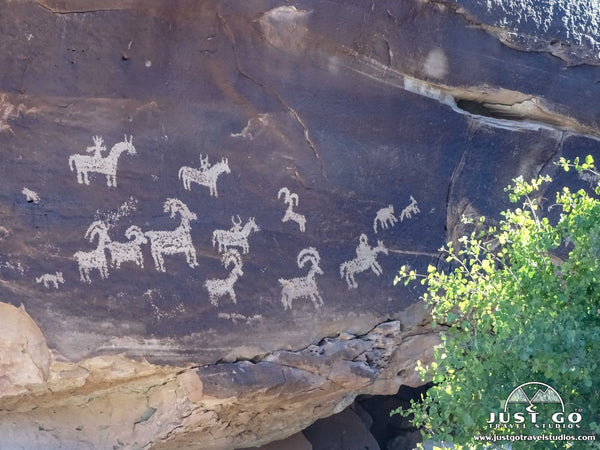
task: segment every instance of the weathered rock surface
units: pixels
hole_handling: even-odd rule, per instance
[[[590,153],[599,157],[598,64],[594,9],[584,9],[586,2],[546,2],[533,15],[531,2],[437,1],[276,1],[108,0],[19,0],[0,4],[0,155],[0,298],[7,326],[1,338],[0,433],[16,446],[195,448],[250,447],[286,437],[352,403],[356,395],[394,393],[400,385],[420,384],[413,369],[416,359],[427,360],[436,341],[419,300],[419,288],[392,286],[396,270],[404,263],[421,270],[440,261],[439,246],[461,234],[461,214],[495,217],[508,204],[503,190],[513,177],[555,172],[552,160]]]

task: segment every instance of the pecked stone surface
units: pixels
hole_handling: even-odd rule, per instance
[[[461,234],[461,214],[497,216],[508,204],[503,190],[513,177],[555,172],[552,160],[590,153],[599,158],[597,35],[591,16],[576,14],[579,2],[565,2],[529,18],[529,3],[480,1],[295,1],[23,0],[0,4],[0,156],[0,299],[12,318],[29,313],[22,332],[34,331],[37,353],[12,333],[4,336],[2,366],[18,368],[2,379],[6,435],[21,443],[44,442],[45,437],[103,448],[118,434],[122,447],[190,445],[199,438],[207,448],[235,448],[281,439],[350,403],[357,393],[394,393],[400,384],[419,384],[412,368],[435,344],[435,335],[427,329],[417,288],[392,285],[397,268],[406,263],[421,271],[440,260],[439,246]],[[63,408],[57,418],[77,417],[85,403],[90,413],[78,429],[48,415],[52,407]]]

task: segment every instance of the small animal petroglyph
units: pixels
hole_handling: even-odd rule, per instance
[[[247,323],[245,324],[251,325],[254,323],[261,323],[263,318],[261,314],[256,314],[252,316],[247,316],[237,313],[219,313],[218,318],[227,320],[231,320],[233,324],[237,324],[237,321],[241,321]]]
[[[185,254],[188,265],[193,268],[197,266],[196,253],[191,237],[191,229],[190,222],[197,220],[196,214],[191,212],[186,205],[181,200],[170,198],[165,201],[163,210],[170,213],[170,217],[174,218],[176,214],[180,214],[180,224],[175,230],[169,231],[148,231],[144,234],[150,239],[151,252],[154,260],[156,270],[165,272],[164,259],[163,255],[171,255],[181,253]]]
[[[26,201],[29,203],[39,204],[40,200],[40,196],[35,192],[31,190],[26,187],[25,186],[22,190],[22,194],[26,196]]]
[[[187,166],[182,166],[179,170],[178,175],[183,183],[184,189],[191,190],[191,182],[208,187],[210,195],[213,196],[218,197],[217,186],[217,179],[221,173],[225,173],[229,174],[230,170],[227,158],[222,158],[221,162],[219,162],[211,166],[208,161],[208,156],[204,157],[200,154],[201,164],[201,168],[199,169]]]
[[[291,193],[287,187],[282,187],[278,192],[277,198],[280,199],[283,194],[284,203],[288,205],[284,216],[281,221],[283,222],[292,221],[296,222],[299,226],[301,232],[305,231],[306,220],[305,216],[294,211],[293,212],[293,208],[298,206],[299,200],[299,196],[295,193]]]
[[[238,221],[236,222],[233,215],[231,219],[233,225],[230,230],[217,230],[213,231],[212,243],[213,247],[218,243],[218,250],[220,253],[225,251],[230,247],[240,247],[245,255],[249,250],[248,237],[251,232],[257,232],[261,230],[255,222],[255,218],[251,216],[242,228],[241,223],[242,221],[238,215]]]
[[[222,264],[227,270],[232,263],[233,265],[229,275],[226,279],[211,279],[206,281],[204,285],[208,291],[211,304],[218,307],[218,299],[223,296],[229,295],[234,304],[236,303],[236,295],[233,288],[235,283],[239,277],[243,276],[242,265],[243,267],[242,259],[237,249],[230,249],[223,253],[222,258]]]
[[[377,224],[379,223],[382,229],[386,229],[390,226],[393,227],[397,223],[398,219],[394,215],[394,207],[390,204],[388,207],[379,209],[376,214],[374,221],[373,227],[376,234],[377,232]]]
[[[59,284],[64,284],[64,280],[62,272],[55,272],[55,274],[51,274],[47,273],[40,276],[41,277],[36,277],[36,281],[38,284],[43,283],[44,287],[49,290],[52,285],[55,289],[59,289]]]
[[[401,223],[404,219],[404,218],[411,219],[413,215],[420,213],[420,211],[418,207],[417,202],[412,195],[410,197],[411,203],[401,211],[400,219]]]
[[[110,254],[112,267],[119,269],[123,262],[134,262],[138,267],[143,268],[144,266],[143,253],[142,255],[141,245],[146,244],[148,241],[141,229],[137,225],[132,225],[125,231],[125,237],[130,240],[127,242],[120,242],[112,241],[107,244],[107,248]]]
[[[373,248],[369,245],[367,236],[363,232],[359,239],[359,244],[356,250],[357,257],[340,265],[340,274],[341,278],[345,279],[349,289],[359,287],[354,277],[355,274],[371,269],[378,277],[383,273],[381,267],[376,260],[377,254],[380,253],[388,254],[388,250],[381,241],[378,241],[378,246]]]
[[[319,293],[315,278],[315,274],[323,275],[323,271],[319,266],[320,256],[317,250],[313,246],[300,251],[297,257],[297,264],[299,268],[303,268],[307,263],[311,263],[308,273],[305,277],[294,278],[289,280],[283,279],[278,280],[282,287],[281,300],[285,310],[292,309],[292,300],[305,297],[310,298],[316,309],[323,305],[323,300]]]
[[[87,252],[83,251],[79,251],[74,254],[79,266],[80,280],[91,284],[90,272],[95,269],[99,272],[101,278],[104,279],[108,277],[108,266],[105,253],[105,249],[111,240],[108,234],[108,228],[102,221],[94,221],[88,228],[84,237],[91,242],[98,236],[98,244],[96,249]]]
[[[106,175],[108,187],[117,187],[116,175],[117,163],[121,153],[126,152],[131,155],[136,155],[136,150],[132,143],[132,135],[128,140],[126,135],[123,141],[114,145],[107,156],[103,158],[102,154],[106,149],[103,143],[103,139],[98,136],[93,136],[94,146],[85,148],[88,153],[94,153],[91,155],[79,154],[71,155],[68,160],[71,171],[76,170],[78,183],[89,185],[88,173],[92,172]]]

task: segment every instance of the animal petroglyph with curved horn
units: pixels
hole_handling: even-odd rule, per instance
[[[306,220],[305,216],[294,211],[293,208],[298,206],[299,200],[299,196],[295,193],[291,193],[287,187],[282,187],[278,192],[277,198],[280,199],[283,194],[284,203],[288,205],[284,216],[281,221],[283,222],[292,221],[296,222],[299,226],[301,232],[305,231]]]
[[[214,165],[210,166],[208,162],[208,156],[204,157],[200,154],[201,164],[201,168],[199,169],[187,166],[182,166],[179,170],[178,175],[183,183],[184,189],[191,190],[191,182],[208,187],[210,195],[213,196],[218,197],[217,186],[217,179],[221,173],[230,173],[230,169],[227,158],[222,158],[221,162],[215,163]]]
[[[218,252],[225,252],[230,247],[240,247],[245,255],[249,250],[248,237],[252,231],[257,232],[261,230],[255,222],[255,218],[251,216],[242,228],[241,223],[242,221],[238,215],[238,220],[236,223],[234,216],[231,217],[233,227],[229,230],[217,230],[213,231],[212,243],[213,247],[218,243]]]
[[[163,212],[170,212],[170,217],[174,218],[176,214],[180,214],[180,224],[175,230],[163,231],[148,231],[143,234],[150,239],[151,252],[154,260],[156,270],[165,272],[164,259],[164,255],[170,255],[182,253],[185,254],[188,265],[193,268],[197,266],[196,254],[190,233],[191,229],[190,222],[197,220],[196,214],[190,211],[187,206],[180,200],[173,198],[168,198],[164,204]]]
[[[81,281],[91,283],[90,273],[93,269],[98,270],[101,278],[104,279],[108,277],[108,266],[106,258],[105,251],[111,240],[108,234],[108,228],[106,224],[100,221],[94,221],[88,228],[84,237],[92,243],[96,236],[98,237],[98,244],[95,250],[87,251],[77,251],[74,255],[78,263],[80,276]]]
[[[282,287],[281,300],[285,310],[292,309],[292,302],[294,299],[307,297],[310,298],[316,309],[323,305],[323,300],[319,293],[315,278],[315,274],[323,275],[323,271],[319,266],[320,256],[317,250],[313,246],[300,251],[297,257],[297,264],[299,268],[303,268],[307,263],[311,263],[308,273],[305,277],[300,277],[287,280],[282,278],[278,280]]]
[[[144,266],[144,262],[141,245],[146,244],[148,241],[141,229],[136,225],[131,225],[125,232],[125,237],[130,240],[127,242],[119,242],[113,241],[107,244],[107,248],[111,257],[111,265],[116,268],[119,269],[123,262],[134,262],[138,267],[143,268]]]
[[[98,136],[94,136],[93,139],[95,145],[86,149],[86,151],[95,153],[92,155],[76,154],[69,157],[68,163],[71,171],[76,170],[78,183],[89,185],[88,173],[92,172],[106,175],[108,187],[117,187],[116,175],[118,159],[123,152],[132,155],[136,155],[136,150],[132,143],[132,136],[128,139],[126,135],[123,141],[114,145],[107,156],[103,157],[101,153],[107,149],[103,144],[103,140]]]
[[[382,241],[378,241],[377,247],[371,247],[368,243],[368,237],[363,232],[359,239],[359,244],[356,250],[357,257],[340,265],[340,276],[346,280],[349,289],[359,287],[354,277],[355,274],[371,269],[379,277],[383,272],[381,267],[376,260],[377,254],[380,253],[388,254],[388,250],[384,245]]]
[[[218,299],[223,296],[229,295],[234,304],[236,303],[236,295],[233,287],[239,277],[243,276],[242,266],[243,266],[241,257],[237,249],[230,249],[222,254],[222,264],[226,269],[233,264],[233,267],[230,272],[229,276],[225,279],[210,279],[206,281],[204,285],[208,291],[211,304],[218,307]]]

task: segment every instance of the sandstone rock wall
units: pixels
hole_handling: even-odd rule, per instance
[[[508,204],[503,188],[515,177],[549,173],[564,181],[551,162],[561,156],[598,155],[598,40],[593,11],[580,2],[544,2],[534,15],[530,2],[436,1],[324,1],[20,0],[0,4],[0,156],[0,299],[8,326],[0,341],[2,435],[20,446],[156,447],[229,448],[257,445],[285,437],[350,404],[358,393],[394,393],[401,384],[418,385],[413,369],[416,359],[427,361],[436,339],[421,305],[419,287],[393,287],[396,270],[405,263],[419,270],[444,263],[439,247],[462,233],[460,215],[489,216],[492,222]],[[589,180],[571,180],[573,186],[588,186]],[[552,186],[542,196],[552,201]]]

